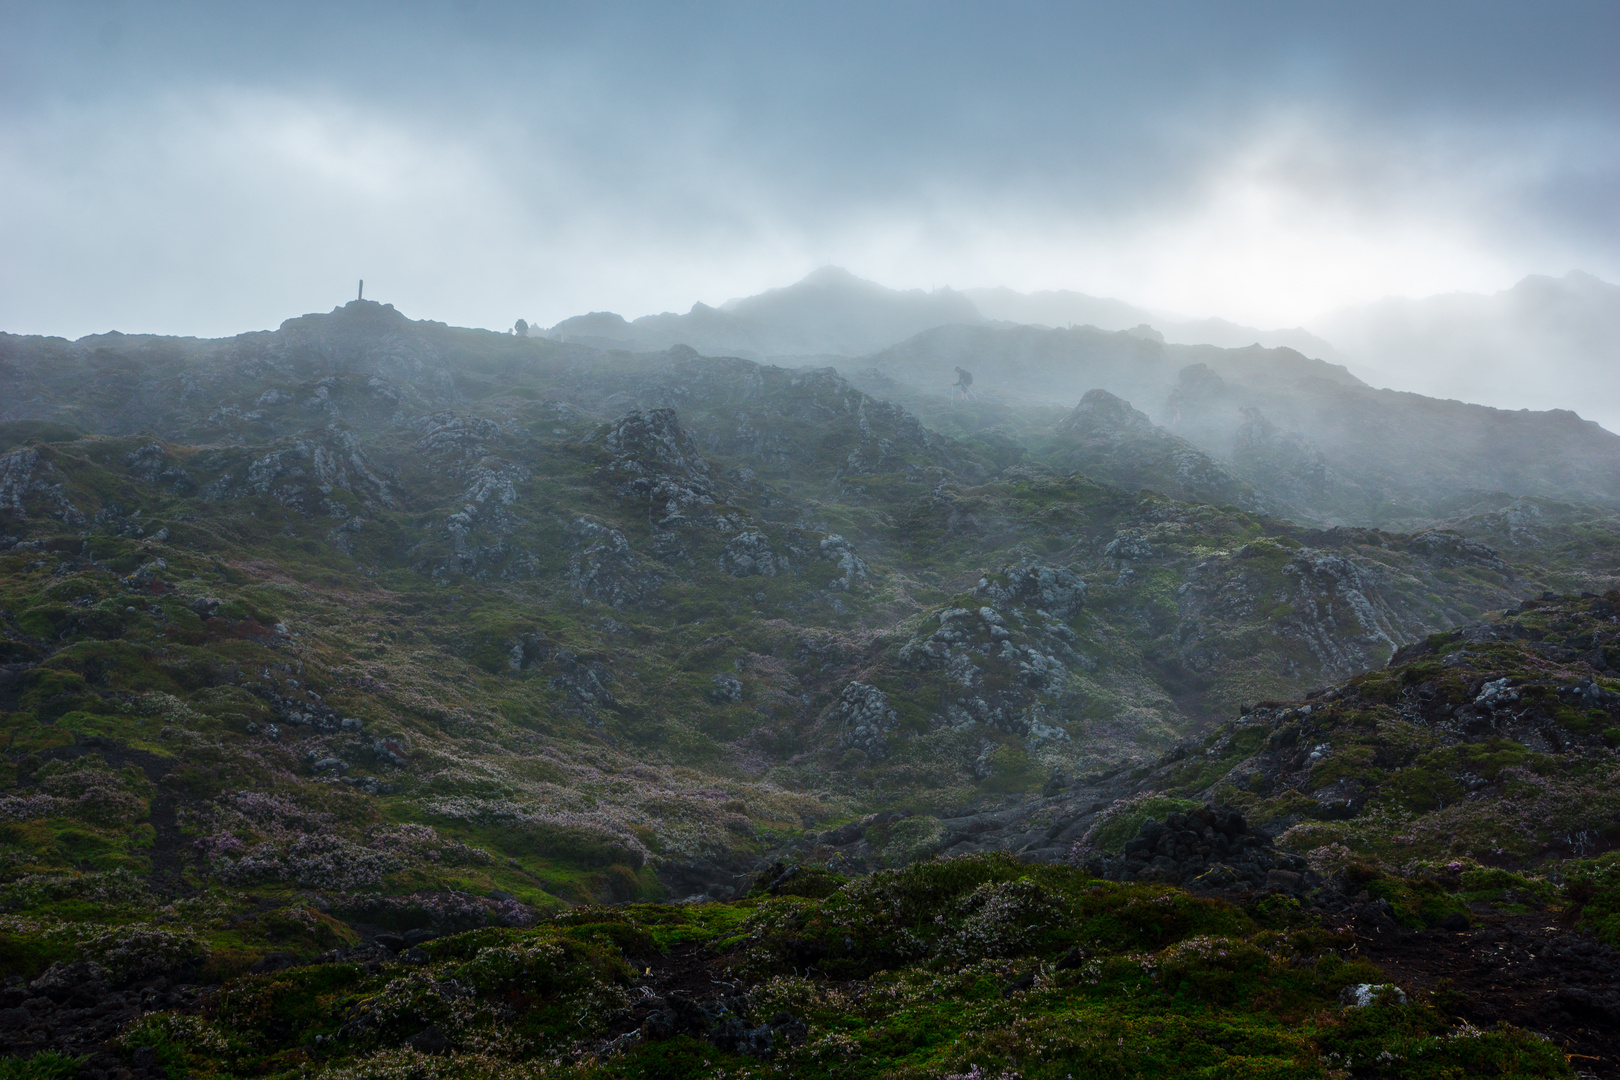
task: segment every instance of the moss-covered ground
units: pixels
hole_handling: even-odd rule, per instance
[[[532,929],[476,931],[432,941],[415,963],[390,964],[373,971],[341,962],[235,980],[194,1014],[151,1014],[122,1037],[202,1076],[814,1076],[1233,1077],[1572,1075],[1554,1046],[1509,1026],[1488,1032],[1459,1027],[1441,1002],[1417,1000],[1346,1010],[1338,1002],[1346,985],[1383,982],[1379,969],[1353,957],[1350,941],[1323,931],[1291,901],[1236,905],[1159,886],[1100,882],[1075,869],[1026,866],[1006,858],[978,857],[925,863],[847,883],[821,899],[763,893],[730,904],[579,909]],[[663,1004],[668,966],[680,948],[692,997],[706,1014],[687,1030],[656,1037],[644,1019]],[[715,1034],[728,1019],[776,1030],[768,1056],[724,1050]],[[430,1027],[436,1034],[431,1055],[408,1042]]]

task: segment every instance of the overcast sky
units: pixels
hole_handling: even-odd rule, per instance
[[[1071,288],[1170,310],[1274,326],[1298,324],[1331,307],[1385,296],[1505,288],[1524,275],[1581,269],[1620,279],[1620,3],[1005,3],[663,5],[444,3],[0,3],[0,330],[76,335],[111,328],[220,336],[348,300],[357,280],[414,316],[496,328],[606,308],[632,317],[757,292],[832,262],[894,287]]]

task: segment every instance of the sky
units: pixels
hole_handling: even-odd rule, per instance
[[[261,328],[351,299],[357,283],[414,316],[489,328],[610,309],[630,317],[757,293],[830,263],[893,287],[1068,288],[1180,313],[1266,326],[1299,325],[1333,308],[1388,296],[1505,289],[1528,273],[1620,274],[1620,3],[1533,3],[981,3],[647,4],[58,2],[0,0],[0,330],[73,336],[112,329],[214,336]]]

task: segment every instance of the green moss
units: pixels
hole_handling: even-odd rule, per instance
[[[1147,819],[1165,820],[1170,814],[1195,809],[1202,804],[1194,800],[1165,796],[1160,796],[1132,802],[1127,809],[1105,815],[1107,819],[1099,824],[1092,835],[1091,844],[1095,850],[1117,854],[1122,850],[1125,843],[1135,836]]]
[[[1579,917],[1581,924],[1595,932],[1599,938],[1611,946],[1620,947],[1620,852],[1611,852],[1595,859],[1573,861],[1565,866],[1566,893]]]
[[[1503,868],[1477,867],[1464,871],[1460,876],[1460,895],[1466,902],[1485,901],[1510,909],[1526,909],[1530,906],[1543,907],[1556,901],[1560,891],[1546,879],[1518,873]]]
[[[85,1058],[66,1055],[55,1051],[43,1051],[24,1058],[18,1057],[0,1058],[0,1080],[71,1080],[78,1075]]]
[[[1400,878],[1378,874],[1358,881],[1372,897],[1388,901],[1393,909],[1396,922],[1411,928],[1433,927],[1452,916],[1469,917],[1466,905],[1460,897],[1450,893],[1439,883],[1433,880]]]

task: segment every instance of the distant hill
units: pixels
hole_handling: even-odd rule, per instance
[[[1091,326],[1056,329],[1037,325],[1003,326],[953,326],[933,328],[851,365],[874,369],[899,381],[926,388],[949,386],[958,365],[975,372],[977,393],[1013,401],[1071,406],[1088,390],[1102,387],[1159,416],[1183,368],[1192,363],[1206,362],[1245,380],[1290,380],[1310,378],[1348,385],[1364,385],[1346,369],[1284,348],[1223,349],[1211,346],[1170,344],[1140,330],[1107,332]]]
[[[1313,322],[1311,329],[1335,342],[1358,371],[1378,385],[1509,408],[1569,408],[1614,430],[1620,429],[1620,287],[1578,270],[1559,278],[1534,275],[1496,294],[1453,293],[1418,299],[1390,298],[1373,304],[1342,309]]]
[[[991,320],[1040,325],[1051,327],[1091,326],[1108,331],[1127,330],[1146,325],[1158,331],[1169,344],[1208,344],[1226,348],[1239,348],[1256,343],[1270,348],[1287,347],[1318,359],[1338,361],[1341,357],[1329,342],[1301,328],[1264,330],[1216,318],[1189,320],[1176,318],[1112,298],[1100,298],[1068,290],[1052,290],[1021,293],[1002,287],[964,290],[984,317]]]
[[[1071,406],[1091,390],[1107,390],[1222,463],[1273,506],[1312,520],[1385,526],[1454,512],[1459,496],[1483,492],[1540,495],[1610,506],[1620,505],[1620,438],[1568,411],[1509,411],[1369,387],[1343,368],[1284,349],[1172,345],[1138,333],[1024,326],[938,327],[850,366],[941,400],[959,365],[973,371],[978,398],[1022,406]]]
[[[628,321],[613,313],[597,312],[564,320],[541,335],[565,342],[638,351],[661,351],[679,343],[703,352],[759,359],[767,357],[855,356],[877,351],[931,327],[952,324],[977,324],[985,321],[969,299],[954,290],[894,290],[859,278],[838,267],[827,266],[790,286],[726,302],[719,309],[697,302],[687,314],[662,313]]]
[[[1006,288],[894,290],[829,265],[792,285],[713,306],[697,302],[686,314],[666,313],[629,320],[609,311],[578,315],[530,335],[599,348],[655,353],[681,343],[707,354],[763,359],[855,358],[886,351],[925,331],[1026,327],[1027,360],[1039,367],[1044,330],[1126,332],[1132,340],[1223,349],[1285,349],[1334,366],[1345,378],[1352,369],[1375,385],[1502,408],[1569,409],[1614,430],[1620,429],[1620,381],[1611,376],[1620,357],[1620,287],[1577,271],[1560,278],[1532,276],[1498,295],[1452,294],[1421,299],[1392,299],[1328,314],[1307,328],[1263,329],[1216,318],[1188,319],[1117,300],[1062,289],[1022,293]],[[1173,381],[1152,364],[1119,393],[1152,414]],[[1061,403],[1070,407],[1091,385],[1067,386],[1060,369]]]
[[[712,306],[698,302],[685,315],[668,312],[629,320],[613,312],[594,312],[565,319],[547,330],[533,329],[530,335],[599,348],[660,351],[681,343],[708,354],[735,355],[752,359],[800,357],[855,357],[883,350],[925,330],[951,325],[974,326],[998,321],[1047,327],[1092,326],[1109,332],[1142,328],[1143,335],[1181,344],[1206,344],[1234,348],[1252,344],[1292,348],[1312,357],[1336,361],[1338,357],[1331,344],[1301,329],[1263,330],[1218,319],[1180,320],[1118,300],[1092,297],[1071,291],[1020,293],[1004,288],[959,290],[895,290],[857,277],[842,268],[827,266],[788,286]]]

